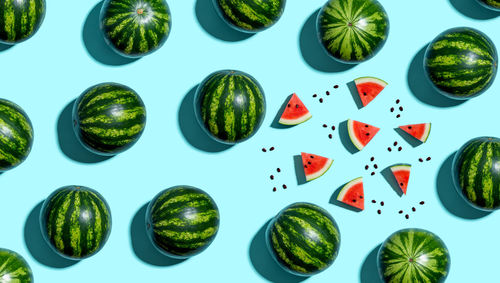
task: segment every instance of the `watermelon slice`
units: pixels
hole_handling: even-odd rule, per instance
[[[308,120],[312,117],[311,113],[309,111],[295,93],[294,93],[288,102],[288,103],[280,118],[279,123],[285,125],[297,125],[302,123]]]
[[[358,91],[363,107],[367,106],[387,85],[388,83],[380,79],[373,77],[361,77],[354,80],[354,82]]]
[[[377,127],[364,123],[354,120],[349,119],[347,122],[348,132],[350,138],[353,144],[358,150],[362,150],[372,139],[376,135],[380,129]]]
[[[329,169],[333,161],[333,160],[328,158],[313,154],[301,152],[302,162],[307,182],[320,177]]]
[[[390,167],[390,168],[402,192],[406,195],[410,174],[411,166],[410,164],[397,164]]]
[[[400,126],[399,128],[413,137],[419,140],[423,143],[428,139],[430,133],[431,127],[431,123],[422,123],[420,124],[415,124]]]
[[[364,196],[363,183],[362,176],[351,181],[344,186],[341,190],[337,198],[337,200],[355,208],[362,210],[364,210]]]

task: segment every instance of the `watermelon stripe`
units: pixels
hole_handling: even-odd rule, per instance
[[[0,0],[0,41],[10,44],[21,42],[31,37],[39,28],[43,20],[45,13],[45,0],[27,0],[23,1],[11,0]]]
[[[257,0],[216,0],[214,1],[219,12],[224,19],[235,28],[243,31],[252,32],[256,32],[267,28],[276,23],[283,13],[286,1],[284,0],[269,0],[265,1]]]
[[[0,249],[0,278],[1,282],[10,283],[10,282],[15,283],[15,282],[24,283],[29,283],[33,282],[33,277],[31,268],[22,256],[13,251],[5,249]]]

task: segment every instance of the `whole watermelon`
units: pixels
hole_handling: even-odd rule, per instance
[[[478,0],[479,2],[480,3],[487,8],[492,9],[490,10],[499,11],[500,13],[500,0]]]
[[[141,98],[135,91],[128,87],[117,83],[102,83],[87,89],[75,102],[73,109],[73,123],[75,132],[82,145],[90,151],[100,155],[115,155],[128,149],[134,145],[143,133],[146,123],[146,111],[145,106]]]
[[[40,220],[42,233],[44,238],[54,251],[64,257],[71,259],[83,259],[91,256],[97,253],[105,244],[110,234],[112,224],[110,210],[108,205],[103,197],[96,190],[81,186],[67,186],[54,191],[44,202],[41,209]]]
[[[500,208],[500,139],[493,137],[480,137],[471,140],[459,149],[456,154],[453,163],[453,177],[455,186],[468,202],[477,208],[484,210],[492,210]]]
[[[151,240],[160,252],[172,257],[179,258],[187,258],[198,254],[205,250],[213,241],[218,231],[219,225],[219,212],[215,201],[205,192],[199,189],[188,186],[177,186],[161,192],[149,203],[146,214],[146,229]]]
[[[214,0],[214,4],[222,18],[232,27],[243,32],[250,32],[252,33],[261,31],[268,28],[277,22],[283,13],[286,4],[286,0]]]
[[[466,27],[451,28],[437,36],[429,45],[425,54],[424,64],[426,72],[430,80],[436,89],[447,97],[454,99],[468,99],[479,95],[488,89],[493,82],[498,68],[498,60],[496,48],[491,40],[483,33],[475,29]]]
[[[250,75],[240,71],[230,70],[223,70],[212,73],[198,87],[194,100],[196,117],[203,129],[212,137],[216,140],[223,143],[232,144],[243,141],[254,135],[261,125],[264,119],[266,106],[264,92],[258,82]]]
[[[100,18],[100,23],[106,42],[119,54],[123,56],[135,58],[147,55],[159,49],[166,41],[171,29],[171,14],[166,0],[106,0],[102,7]]]
[[[33,142],[33,130],[31,122],[26,113],[17,105],[5,99],[0,99],[0,172],[4,172],[17,166],[25,160],[29,154],[31,150]]]
[[[15,252],[7,249],[0,248],[0,283],[29,283],[33,282],[33,278],[32,271],[30,267],[23,257]]]
[[[368,60],[378,53],[385,43],[389,32],[389,22],[388,17],[382,5],[377,0],[329,0],[323,7],[319,13],[317,23],[318,34],[323,47],[334,59],[344,63],[359,63]]]
[[[295,203],[285,208],[276,216],[272,219],[267,228],[266,233],[266,242],[272,256],[281,267],[290,273],[301,276],[308,276],[316,274],[324,270],[330,266],[336,258],[340,247],[340,234],[336,222],[328,212],[320,207],[309,203]]]
[[[431,232],[421,229],[405,229],[393,233],[382,245],[378,253],[378,263],[379,273],[384,282],[391,283],[433,283],[444,282],[449,272],[450,264],[450,257],[449,252],[445,244],[438,236]]]
[[[20,0],[4,0],[0,2],[0,42],[6,44],[15,44],[27,40],[35,34],[42,24],[45,14],[46,5],[44,0],[32,0],[28,1]]]

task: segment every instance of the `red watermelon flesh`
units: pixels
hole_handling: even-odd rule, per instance
[[[411,164],[398,164],[390,167],[393,174],[400,188],[404,194],[406,194],[410,175],[411,168]]]
[[[328,170],[333,162],[333,160],[328,158],[313,154],[301,152],[302,162],[307,182],[320,177]]]
[[[285,125],[295,125],[300,124],[308,120],[312,117],[311,113],[309,111],[295,93],[294,93],[288,102],[286,107],[281,116],[279,123]]]
[[[364,107],[368,105],[374,98],[378,96],[383,89],[387,86],[386,82],[380,79],[373,77],[362,77],[354,80],[356,87],[362,103]]]
[[[344,186],[338,195],[337,200],[344,203],[348,205],[359,209],[364,211],[364,193],[362,176],[351,181]]]
[[[431,123],[422,123],[420,124],[413,124],[401,126],[399,128],[420,141],[425,143],[429,136],[431,127]]]
[[[372,125],[349,119],[347,122],[349,136],[353,144],[358,150],[362,150],[373,138],[378,132],[381,129]]]

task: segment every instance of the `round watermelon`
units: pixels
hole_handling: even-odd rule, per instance
[[[495,11],[500,12],[500,0],[479,0],[477,1],[483,5],[483,6],[487,8]]]
[[[0,172],[4,172],[17,166],[25,160],[29,154],[31,150],[33,142],[33,130],[31,122],[26,113],[17,105],[5,99],[0,99]]]
[[[379,273],[384,282],[391,283],[411,283],[422,282],[433,283],[444,282],[448,274],[450,265],[450,259],[449,252],[445,244],[439,237],[431,232],[421,229],[406,229],[395,232],[382,244],[378,253],[378,265]]]
[[[166,41],[171,29],[171,14],[166,0],[106,0],[102,7],[100,18],[100,23],[105,39],[109,46],[119,54],[123,56],[135,58],[147,55],[159,49]]]
[[[30,267],[23,257],[15,252],[7,249],[0,248],[0,283],[29,283],[33,282],[33,278],[32,271]]]
[[[344,63],[359,63],[368,60],[378,53],[385,43],[388,36],[389,28],[389,22],[388,17],[382,5],[377,0],[329,0],[323,7],[319,13],[317,21],[317,26],[319,38],[323,46],[327,53],[337,60]]]
[[[340,245],[340,234],[336,222],[328,212],[320,207],[309,203],[295,203],[283,209],[277,216],[272,219],[267,228],[266,233],[266,242],[272,256],[283,269],[293,274],[301,276],[308,276],[316,274],[326,269],[333,263],[337,256]]]
[[[10,0],[0,1],[0,42],[6,44],[15,44],[26,40],[33,36],[39,29],[44,19],[46,6],[45,0],[32,0],[28,1]]]
[[[214,0],[214,4],[219,14],[230,26],[239,31],[253,33],[261,31],[268,28],[277,22],[283,13],[286,4],[286,0]]]
[[[240,71],[230,70],[222,70],[210,74],[199,86],[196,92],[194,101],[195,113],[198,121],[204,130],[213,138],[218,141],[223,143],[232,144],[246,140],[255,134],[261,125],[264,119],[266,106],[264,92],[258,82],[250,75]]]
[[[496,48],[491,40],[483,33],[475,29],[466,27],[451,28],[437,36],[428,46],[425,55],[424,64],[427,75],[434,86],[439,92],[448,97],[454,99],[468,99],[479,95],[488,89],[493,82],[498,68],[498,60]]]
[[[143,101],[135,91],[128,87],[117,83],[102,83],[87,89],[75,102],[73,109],[73,123],[75,132],[82,145],[90,151],[100,155],[115,155],[128,149],[137,142],[144,130],[146,123],[146,110]]]
[[[456,188],[470,204],[477,208],[484,210],[492,210],[500,208],[500,139],[493,137],[481,137],[473,139],[468,142],[457,151],[453,163],[453,177]]]
[[[188,186],[177,186],[161,192],[149,203],[146,214],[146,229],[149,236],[155,247],[161,252],[171,257],[178,258],[187,258],[198,254],[205,250],[213,241],[218,231],[219,225],[219,210],[214,200],[205,192],[199,189]]]
[[[55,252],[66,258],[73,259],[83,259],[91,256],[97,253],[103,247],[107,240],[111,231],[111,216],[109,207],[104,198],[96,190],[81,186],[67,186],[54,191],[44,202],[41,209],[40,220],[43,237]]]

